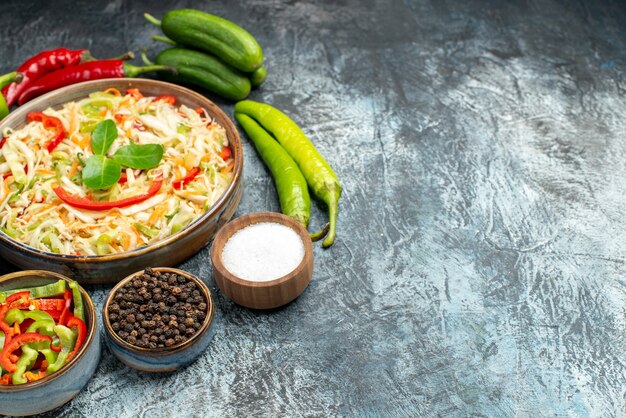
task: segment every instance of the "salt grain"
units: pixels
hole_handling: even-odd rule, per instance
[[[298,233],[291,228],[274,222],[261,222],[243,228],[232,235],[225,245],[222,252],[222,260],[226,269],[239,278],[251,281],[268,281],[276,279],[285,275],[296,269],[304,257],[304,245]]]

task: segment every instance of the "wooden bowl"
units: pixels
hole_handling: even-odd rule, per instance
[[[282,306],[296,299],[309,284],[313,271],[313,256],[312,243],[308,231],[296,220],[283,214],[272,212],[258,212],[241,216],[228,223],[217,232],[212,245],[211,254],[215,279],[220,289],[234,302],[245,307],[257,309],[270,309]],[[238,231],[248,226],[263,222],[273,222],[292,228],[300,237],[304,245],[304,258],[295,269],[286,275],[270,281],[252,281],[243,279],[232,274],[225,266],[222,259],[222,252],[227,241]]]
[[[0,122],[0,134],[7,128],[17,130],[25,125],[27,112],[40,111],[50,107],[57,108],[68,102],[86,97],[91,93],[112,87],[122,91],[131,88],[138,88],[145,96],[174,95],[179,103],[194,108],[201,106],[226,130],[226,135],[231,145],[235,162],[233,180],[224,193],[205,213],[179,232],[152,244],[130,251],[99,256],[81,256],[57,254],[38,250],[14,239],[0,231],[0,255],[13,264],[24,269],[34,269],[49,270],[68,276],[84,284],[115,283],[124,277],[147,266],[173,266],[192,256],[206,246],[218,229],[233,216],[243,194],[243,149],[237,130],[230,119],[220,108],[207,98],[186,88],[157,80],[127,78],[129,79],[107,79],[85,82],[65,87],[46,94],[31,101],[20,107]]]

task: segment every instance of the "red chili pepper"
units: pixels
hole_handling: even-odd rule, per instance
[[[13,338],[8,342],[5,341],[4,347],[0,355],[0,364],[10,373],[17,371],[17,366],[12,362],[10,358],[13,352],[20,348],[22,345],[35,342],[50,341],[52,347],[52,340],[50,336],[48,336],[36,333],[24,333]]]
[[[22,93],[19,97],[18,102],[21,105],[30,100],[43,94],[62,87],[85,81],[109,78],[114,78],[135,77],[146,72],[157,71],[174,71],[171,67],[159,65],[153,65],[142,67],[135,66],[128,64],[121,60],[99,60],[86,62],[75,66],[64,68],[48,74],[36,80],[26,89]]]
[[[67,321],[71,315],[70,309],[73,298],[72,292],[69,290],[65,290],[64,293],[64,305],[60,316],[58,322],[61,325],[66,325]]]
[[[32,122],[34,121],[43,123],[44,128],[49,129],[56,129],[57,135],[46,145],[48,152],[51,152],[66,138],[67,134],[61,120],[55,117],[47,115],[41,112],[31,112],[27,114],[27,121]]]
[[[230,158],[232,151],[230,147],[228,146],[224,146],[221,151],[221,153],[220,155],[223,160]]]
[[[87,331],[85,322],[78,318],[72,316],[67,323],[67,327],[71,328],[76,326],[78,334],[75,345],[73,350],[68,357],[68,361],[76,354],[82,345],[86,337]]]
[[[16,70],[24,75],[21,84],[12,83],[2,89],[2,93],[6,99],[7,104],[9,108],[12,106],[24,90],[35,80],[46,74],[62,68],[75,65],[93,59],[89,52],[85,49],[71,50],[64,48],[43,51],[27,60]]]
[[[176,97],[172,95],[161,95],[156,97],[155,97],[153,101],[155,102],[160,101],[162,101],[171,105],[174,105],[176,102]]]
[[[93,200],[87,197],[76,197],[72,195],[60,186],[52,188],[60,199],[71,206],[84,209],[93,210],[107,210],[129,206],[142,202],[155,195],[160,189],[162,185],[161,179],[154,182],[146,193],[115,201],[103,202]]]
[[[173,182],[172,184],[175,189],[180,189],[185,185],[189,183],[199,174],[200,170],[198,167],[196,167],[192,169],[182,178]]]

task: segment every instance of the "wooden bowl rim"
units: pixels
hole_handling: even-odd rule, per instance
[[[135,346],[122,339],[112,328],[107,314],[109,306],[113,299],[113,297],[118,290],[137,276],[143,274],[144,270],[133,273],[120,281],[113,287],[107,296],[103,305],[102,312],[102,316],[104,327],[108,336],[112,338],[115,344],[125,350],[144,355],[169,355],[179,352],[188,348],[197,342],[209,329],[213,319],[215,309],[210,290],[206,284],[198,277],[190,273],[180,269],[169,267],[152,267],[151,270],[163,273],[172,273],[183,276],[196,283],[205,297],[207,305],[207,310],[205,318],[200,328],[188,339],[171,347],[155,348],[156,349]]]
[[[299,222],[293,218],[278,212],[264,211],[266,212],[253,212],[238,217],[224,225],[215,235],[211,249],[211,257],[214,270],[217,270],[224,279],[234,283],[239,286],[254,288],[270,288],[281,285],[298,277],[302,274],[313,257],[312,241],[306,228]],[[298,234],[302,241],[304,246],[304,255],[301,261],[297,267],[289,273],[276,279],[268,281],[256,281],[246,280],[236,276],[227,269],[223,263],[222,256],[222,252],[226,243],[235,233],[248,226],[264,222],[273,222],[290,227]]]
[[[39,386],[43,386],[61,376],[78,364],[91,345],[95,337],[97,330],[97,316],[95,307],[89,295],[79,282],[79,287],[85,308],[85,312],[89,312],[90,320],[88,326],[87,336],[82,346],[76,354],[62,367],[58,371],[39,380],[19,385],[0,385],[0,392],[14,392],[36,388]],[[29,277],[47,279],[54,281],[61,279],[68,283],[73,280],[59,273],[44,270],[23,270],[0,276],[0,284],[17,279]]]
[[[227,136],[233,147],[235,158],[235,165],[233,169],[233,178],[225,192],[220,197],[209,209],[197,219],[178,232],[152,244],[116,254],[83,256],[60,254],[38,250],[14,239],[0,231],[0,241],[20,251],[32,256],[47,259],[64,262],[98,263],[125,259],[152,252],[182,238],[190,233],[206,220],[219,213],[224,205],[235,191],[243,172],[243,146],[237,129],[228,115],[214,102],[194,91],[178,85],[158,80],[139,78],[108,78],[79,83],[58,89],[43,95],[25,104],[13,112],[0,122],[0,134],[8,125],[13,125],[31,111],[47,109],[50,105],[45,105],[51,98],[77,90],[85,90],[85,95],[95,91],[97,85],[102,87],[112,84],[123,84],[129,87],[136,86],[140,88],[147,85],[158,86],[173,92],[188,95],[197,100],[200,105],[204,106],[212,117],[218,116],[223,121]]]

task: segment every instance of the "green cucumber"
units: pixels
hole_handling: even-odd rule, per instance
[[[174,67],[177,71],[177,75],[164,75],[165,79],[178,83],[186,83],[198,86],[215,93],[227,99],[238,101],[243,99],[249,95],[251,87],[250,81],[247,76],[235,69],[230,67],[211,55],[198,51],[175,47],[161,51],[155,59],[156,64]]]
[[[160,21],[148,14],[144,14],[145,18],[155,25],[160,26],[166,36],[177,43],[208,52],[218,57],[235,68],[245,72],[253,72],[263,64],[263,53],[261,47],[253,36],[243,28],[226,19],[194,9],[178,9],[167,12]]]

